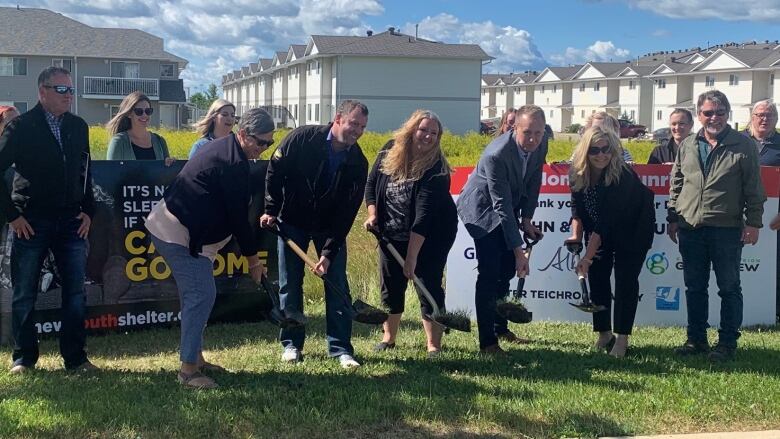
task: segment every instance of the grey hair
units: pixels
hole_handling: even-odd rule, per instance
[[[540,107],[535,105],[524,105],[516,110],[517,117],[521,117],[523,115],[528,115],[529,118],[539,118],[546,123],[546,119],[544,110]]]
[[[244,131],[248,134],[262,134],[272,132],[275,128],[273,120],[270,114],[265,110],[261,108],[253,108],[244,113],[241,118],[239,124],[239,129]]]
[[[39,87],[45,85],[48,80],[52,77],[56,75],[64,75],[69,76],[71,75],[70,71],[64,68],[60,67],[51,66],[44,69],[39,75],[37,81]]]
[[[719,108],[723,108],[726,112],[730,112],[731,110],[730,104],[725,94],[718,90],[709,90],[699,95],[697,102],[697,113],[701,113],[701,107],[705,101],[710,101],[717,105]]]
[[[753,114],[759,106],[766,106],[768,110],[776,116],[778,115],[778,112],[776,104],[771,100],[770,99],[767,99],[756,102],[752,107],[751,110],[751,114]]]
[[[363,116],[369,116],[369,111],[366,105],[356,100],[343,100],[337,108],[336,115],[346,115],[352,113],[355,109],[359,109]]]

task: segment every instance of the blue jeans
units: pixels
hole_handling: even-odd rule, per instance
[[[698,343],[707,342],[706,330],[708,326],[708,287],[711,265],[715,275],[721,300],[719,344],[732,348],[736,347],[743,316],[743,299],[740,282],[740,266],[743,244],[741,240],[742,228],[710,227],[706,226],[694,229],[678,229],[679,247],[682,256],[688,318],[687,336],[689,340]]]
[[[347,254],[345,244],[331,262],[326,277],[330,283],[334,284],[347,298],[332,289],[328,282],[324,283],[326,310],[326,337],[328,345],[328,353],[332,357],[353,353],[353,347],[351,343],[352,319],[351,299],[346,274],[346,262]],[[304,263],[279,237],[278,243],[280,298],[280,305],[287,313],[303,313],[303,289]],[[316,252],[320,254],[326,240],[325,236],[306,232],[288,224],[279,224],[283,232],[302,249],[307,250],[310,241],[314,242]],[[303,351],[305,336],[305,327],[281,329],[280,340],[284,348],[291,346]]]
[[[192,257],[188,248],[181,245],[165,242],[152,235],[151,238],[157,250],[163,257],[171,269],[178,289],[180,298],[181,318],[180,361],[184,363],[197,363],[203,344],[203,333],[214,304],[216,296],[216,288],[213,273],[213,262],[205,256]]]
[[[475,244],[476,257],[478,262],[478,272],[475,291],[475,302],[480,350],[498,343],[497,335],[509,332],[506,319],[496,313],[496,301],[507,298],[510,287],[510,281],[516,274],[514,253],[506,247],[503,231],[500,226],[485,236],[474,240]]]
[[[76,234],[82,222],[72,215],[64,215],[55,219],[27,219],[35,234],[29,240],[17,237],[13,240],[11,259],[11,274],[13,286],[12,313],[12,331],[14,339],[13,364],[34,367],[39,357],[38,340],[33,320],[34,307],[38,292],[40,274],[44,258],[52,251],[61,280],[61,326],[59,342],[60,350],[66,369],[76,368],[87,360],[85,349],[86,332],[85,327],[86,302],[84,289],[86,260],[86,241]]]

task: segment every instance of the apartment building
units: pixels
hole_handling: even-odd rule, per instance
[[[368,129],[375,131],[393,131],[414,111],[421,108],[434,111],[439,115],[447,129],[455,133],[479,130],[480,90],[476,84],[481,75],[483,62],[492,59],[476,44],[448,44],[431,41],[400,33],[390,27],[386,32],[375,34],[369,31],[366,36],[335,36],[311,35],[305,45],[290,45],[286,51],[274,54],[269,67],[253,72],[250,66],[224,75],[222,79],[223,96],[236,104],[240,113],[249,108],[265,106],[270,108],[279,126],[327,123],[332,120],[337,103],[346,99],[358,99],[367,105],[370,112]],[[240,93],[251,84],[263,81],[263,94],[257,93],[250,99]]]
[[[139,89],[149,97],[155,110],[151,124],[178,127],[187,121],[186,97],[180,73],[187,65],[187,60],[165,51],[162,38],[134,29],[113,29],[92,27],[45,9],[0,7],[0,105],[14,105],[24,113],[38,102],[37,75],[47,66],[58,66],[66,68],[71,72],[76,94],[71,111],[85,119],[90,124],[103,124],[117,112],[121,100],[130,93]]]

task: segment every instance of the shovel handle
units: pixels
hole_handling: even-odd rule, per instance
[[[287,245],[311,270],[316,276],[322,278],[322,276],[314,270],[317,262],[312,259],[306,252],[284,233],[281,230],[278,225],[270,229],[273,233],[280,237]]]

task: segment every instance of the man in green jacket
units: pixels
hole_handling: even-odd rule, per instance
[[[686,343],[675,351],[680,355],[707,353],[710,361],[717,362],[732,359],[735,353],[743,316],[743,301],[740,282],[740,264],[743,244],[756,244],[762,224],[763,204],[766,198],[761,180],[757,149],[751,141],[727,125],[730,106],[727,97],[720,91],[712,90],[701,94],[697,101],[698,117],[703,129],[683,140],[672,169],[668,217],[668,233],[673,242],[678,242],[683,264],[688,320]],[[706,334],[708,323],[708,288],[710,265],[715,273],[721,299],[721,313],[718,345],[710,352]]]

